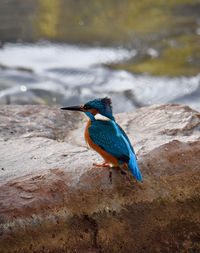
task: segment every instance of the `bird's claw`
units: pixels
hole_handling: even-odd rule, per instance
[[[93,163],[93,166],[98,167],[105,167],[110,168],[110,165],[106,163],[101,164]]]

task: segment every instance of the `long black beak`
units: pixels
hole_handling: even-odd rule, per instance
[[[65,107],[59,109],[65,110],[78,111],[84,111],[83,106],[73,106],[69,107]]]

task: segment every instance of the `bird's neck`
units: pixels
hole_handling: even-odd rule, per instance
[[[84,111],[84,112],[90,119],[90,121],[95,121],[95,117],[94,116],[91,112],[87,111]]]
[[[90,118],[91,122],[95,121],[96,120],[113,121],[115,122],[115,121],[114,117],[110,118],[103,115],[95,111],[96,112],[90,111],[84,111],[85,114]]]
[[[95,116],[94,114],[94,118],[97,120],[110,121],[111,119],[99,113],[98,112]]]

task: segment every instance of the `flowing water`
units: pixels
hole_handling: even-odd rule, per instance
[[[200,110],[200,0],[171,0],[167,1],[153,0],[127,0],[121,1],[114,0],[92,1],[84,0],[80,1],[68,0],[17,0],[11,1],[1,0],[0,5],[0,104],[46,104],[51,105],[55,104],[66,105],[80,104],[94,98],[108,96],[112,98],[115,112],[130,111],[139,107],[153,104],[174,103],[186,104],[195,109]]]
[[[107,67],[106,64],[119,63],[137,56],[137,49],[130,50],[122,48],[90,47],[44,42],[39,43],[28,44],[14,43],[6,43],[0,50],[0,104],[47,104],[74,105],[83,103],[93,98],[108,96],[112,98],[115,112],[130,111],[139,107],[153,104],[174,103],[179,103],[188,105],[200,111],[200,74],[190,77],[180,77],[152,76],[148,74],[133,74],[124,70],[113,70]]]

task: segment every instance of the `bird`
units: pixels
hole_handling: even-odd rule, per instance
[[[138,167],[136,155],[128,137],[122,128],[117,124],[112,112],[112,102],[110,98],[107,97],[103,98],[98,98],[88,102],[83,105],[65,107],[59,108],[63,110],[77,111],[84,112],[89,118],[85,131],[85,140],[89,145],[89,146],[102,156],[104,160],[104,164],[98,164],[94,163],[93,165],[99,167],[113,167],[128,168],[132,174],[137,180],[141,181],[143,180],[142,175]]]

